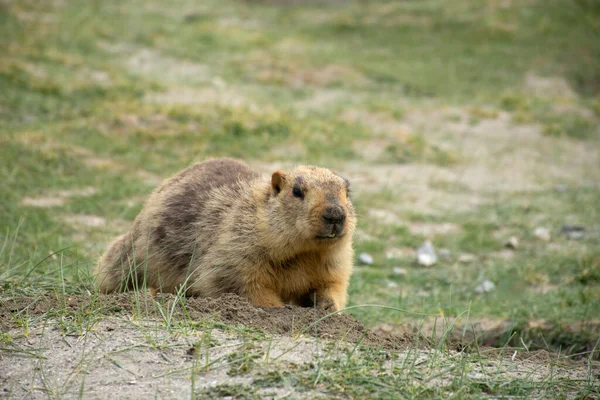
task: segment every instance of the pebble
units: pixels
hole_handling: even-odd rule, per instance
[[[391,333],[393,330],[393,326],[388,324],[382,324],[376,328],[380,330],[383,332],[387,333]]]
[[[365,265],[369,265],[373,264],[374,261],[372,256],[370,254],[366,253],[360,253],[358,257],[358,259],[360,263]]]
[[[495,289],[495,284],[491,281],[486,279],[479,285],[475,288],[475,292],[478,293],[487,293]]]
[[[551,234],[550,229],[543,227],[536,227],[533,233],[535,237],[541,240],[546,241],[550,241],[551,237]]]
[[[408,271],[406,269],[399,267],[394,267],[393,269],[393,273],[396,275],[400,275],[402,276],[407,275]]]
[[[418,264],[427,267],[434,265],[437,261],[437,257],[433,246],[431,242],[425,241],[422,246],[418,248],[417,253],[417,258]]]
[[[585,236],[585,229],[583,226],[573,225],[563,225],[561,232],[564,235],[569,239],[572,239],[576,240],[581,239]]]
[[[507,241],[505,244],[505,247],[515,250],[518,248],[519,244],[519,239],[515,236],[511,236]]]
[[[390,288],[397,288],[398,286],[398,284],[397,283],[392,281],[388,281],[387,283],[387,287]]]
[[[468,253],[464,253],[466,254],[461,254],[458,259],[459,262],[464,263],[470,263],[474,261],[475,261],[475,255]]]

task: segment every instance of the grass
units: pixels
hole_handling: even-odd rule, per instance
[[[159,180],[196,161],[215,156],[235,156],[268,169],[274,164],[313,163],[334,167],[351,177],[360,224],[355,250],[372,254],[375,264],[357,267],[350,286],[350,307],[376,303],[385,307],[353,307],[349,312],[370,327],[390,326],[400,330],[414,323],[430,335],[430,319],[414,315],[437,316],[439,321],[506,321],[489,343],[499,347],[542,348],[597,359],[598,321],[600,317],[599,168],[600,84],[600,10],[593,0],[508,2],[463,0],[450,4],[437,0],[395,2],[381,1],[287,3],[179,0],[170,6],[156,1],[108,1],[40,2],[22,0],[0,4],[0,297],[89,294],[90,269],[110,239],[126,230]],[[566,396],[574,390],[581,396],[597,396],[597,378],[590,372],[586,383],[549,376],[537,381],[474,370],[489,360],[505,365],[489,354],[454,354],[446,347],[438,354],[409,353],[392,360],[376,349],[359,349],[341,357],[323,356],[318,363],[265,367],[263,350],[251,347],[270,338],[238,327],[229,332],[245,343],[239,354],[214,351],[209,333],[233,329],[218,323],[175,318],[173,304],[159,305],[163,325],[141,339],[159,349],[163,333],[183,336],[204,331],[197,350],[212,355],[187,373],[194,379],[188,396],[266,397],[269,390],[351,398],[402,396],[407,397]],[[39,316],[17,313],[10,320],[26,338],[43,324],[56,324],[63,335],[84,335],[114,313],[98,304],[86,309],[71,309],[68,304]],[[427,238],[450,255],[430,268],[417,267],[411,252]],[[243,373],[245,381],[207,387],[200,376],[214,369]],[[563,224],[584,225],[585,238],[572,241],[559,233]],[[133,320],[148,318],[148,305],[134,294]],[[60,387],[40,371],[45,394],[60,398]],[[480,295],[473,289],[487,278],[495,283],[495,290]],[[551,228],[551,241],[541,240],[532,233],[539,226]],[[17,343],[13,332],[0,335],[3,350]],[[510,235],[519,237],[519,248],[510,251],[503,246]],[[23,348],[17,351],[40,355],[39,351]]]

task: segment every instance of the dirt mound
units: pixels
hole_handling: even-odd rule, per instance
[[[325,339],[341,340],[389,349],[402,349],[414,344],[416,336],[409,334],[397,335],[371,331],[350,315],[328,313],[327,311],[293,306],[275,309],[262,308],[253,306],[245,299],[233,294],[227,294],[217,298],[178,298],[173,295],[151,296],[139,293],[122,293],[111,295],[71,295],[49,294],[33,297],[0,298],[0,327],[5,330],[14,325],[20,316],[30,316],[45,315],[50,318],[79,313],[89,314],[92,310],[105,314],[122,312],[139,313],[152,318],[164,318],[165,312],[170,313],[174,319],[190,318],[196,321],[211,319],[234,325],[241,325],[258,328],[267,332],[288,335],[304,334]]]

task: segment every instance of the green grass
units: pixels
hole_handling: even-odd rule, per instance
[[[509,199],[499,199],[496,205],[482,208],[472,212],[427,219],[429,223],[453,222],[460,227],[460,231],[438,237],[435,242],[438,247],[449,249],[451,258],[439,261],[440,268],[417,267],[413,258],[385,259],[385,246],[416,247],[424,238],[401,229],[395,235],[388,230],[381,232],[381,236],[392,240],[358,242],[358,250],[377,254],[375,265],[357,268],[358,278],[352,288],[355,298],[367,293],[369,302],[391,303],[401,308],[432,313],[441,311],[446,315],[455,315],[468,308],[474,317],[493,316],[514,319],[542,319],[562,321],[598,320],[598,300],[597,271],[599,264],[598,237],[588,237],[583,248],[558,233],[566,215],[579,221],[594,220],[598,216],[596,207],[600,202],[597,190],[585,190],[576,192],[559,194],[542,192],[537,194],[511,195]],[[542,225],[552,227],[554,249],[532,235],[537,224],[531,220],[539,219],[539,211],[547,215]],[[521,238],[517,251],[507,251],[509,258],[498,257],[509,236],[516,234]],[[484,295],[475,293],[474,289],[485,278],[497,283],[497,291]],[[406,288],[405,294],[374,289],[401,278],[399,284]],[[398,266],[410,271],[407,277],[396,277],[392,269]],[[368,311],[361,318],[376,321],[387,317]],[[474,254],[475,260],[469,263],[461,263],[458,256],[463,253]],[[555,288],[544,294],[542,288],[550,285]],[[417,297],[410,295],[425,290],[426,295]],[[521,207],[514,205],[524,200],[528,205]],[[563,200],[555,203],[557,196]]]
[[[532,347],[573,353],[593,351],[598,327],[563,333],[560,327],[576,322],[600,320],[600,203],[598,154],[600,131],[600,9],[594,0],[512,2],[463,0],[449,4],[440,0],[406,1],[307,2],[179,1],[172,4],[150,1],[104,1],[40,2],[20,0],[0,5],[0,296],[37,296],[50,293],[86,294],[90,288],[90,269],[109,240],[126,229],[160,179],[206,157],[230,156],[261,163],[315,163],[350,172],[362,235],[357,235],[356,250],[374,255],[374,265],[357,267],[350,286],[350,305],[375,304],[406,310],[406,314],[386,308],[354,308],[350,312],[368,326],[419,324],[418,314],[436,315],[443,319],[466,315],[473,320],[506,319],[514,324],[495,345],[528,343]],[[377,352],[347,359],[342,369],[334,359],[315,366],[256,374],[253,353],[249,348],[245,357],[229,359],[229,371],[249,373],[257,387],[298,387],[347,398],[391,397],[400,390],[407,397],[443,397],[451,391],[457,397],[561,395],[560,381],[550,380],[539,387],[523,380],[465,379],[465,372],[480,356],[470,354],[441,368],[450,377],[442,386],[429,384],[425,372],[396,366],[379,371],[383,362]],[[466,144],[478,139],[494,158],[523,148],[520,141],[525,129],[533,129],[538,138],[527,157],[545,167],[527,182],[532,189],[507,190],[449,178],[470,172],[483,164]],[[388,249],[416,249],[427,237],[411,225],[451,224],[457,229],[433,235],[434,247],[449,249],[450,256],[429,269],[417,266],[413,257],[386,258]],[[66,313],[63,309],[45,316],[58,321],[64,334],[81,334],[104,318],[104,312],[92,309]],[[256,397],[265,393],[238,383],[199,390],[197,396]],[[484,124],[514,137],[514,145],[496,145],[500,138],[471,133]],[[562,224],[584,224],[587,236],[577,242],[560,235]],[[12,321],[26,332],[44,320],[21,314]],[[526,330],[527,321],[547,321],[553,328],[541,333]],[[534,237],[533,230],[541,225],[553,230],[550,243]],[[492,293],[478,294],[473,289],[486,278],[497,284]],[[382,221],[369,214],[372,209],[389,211],[399,222]],[[424,187],[414,186],[413,176],[434,168]],[[507,237],[519,236],[520,246],[512,253],[503,247]],[[163,324],[176,331],[185,329],[165,311]],[[51,207],[28,206],[27,199],[55,199]],[[420,206],[420,192],[430,193],[435,210]],[[100,223],[73,222],[73,216],[101,217]],[[526,175],[538,167],[525,164],[515,175]],[[474,195],[483,201],[477,206],[465,206]],[[466,252],[475,258],[466,264],[458,259]],[[487,164],[490,172],[511,166]],[[371,172],[380,179],[375,185],[365,173]],[[408,271],[404,276],[393,273],[396,266]],[[566,190],[554,190],[555,184],[567,184]],[[580,395],[593,395],[589,384]],[[0,343],[12,340],[3,334]]]

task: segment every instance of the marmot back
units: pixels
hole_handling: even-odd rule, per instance
[[[289,302],[304,306],[316,304],[322,307],[342,308],[346,302],[346,293],[353,261],[352,238],[356,223],[355,213],[348,195],[348,181],[328,169],[309,166],[301,166],[286,172],[276,170],[268,181],[242,162],[229,159],[218,159],[199,163],[188,168],[166,181],[153,192],[134,222],[131,231],[114,240],[98,263],[97,282],[101,291],[108,292],[119,290],[148,288],[154,291],[173,292],[182,289],[187,295],[213,297],[230,292],[246,297],[255,305],[277,307]]]

